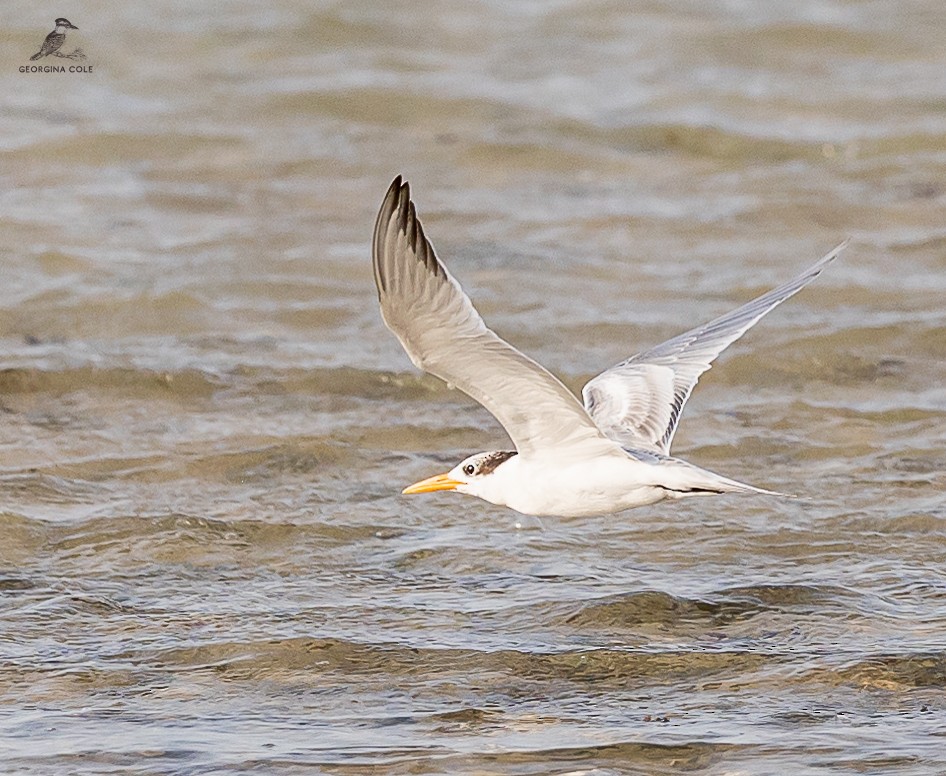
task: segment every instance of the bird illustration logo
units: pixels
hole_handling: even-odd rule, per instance
[[[80,49],[76,49],[72,54],[62,54],[60,51],[65,41],[66,29],[79,29],[65,18],[57,18],[55,21],[55,29],[47,35],[39,52],[30,57],[31,60],[37,60],[50,55],[54,55],[59,57],[76,58],[76,59],[85,58]]]

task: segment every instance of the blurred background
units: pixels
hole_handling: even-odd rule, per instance
[[[12,773],[497,773],[926,774],[946,771],[946,504],[946,220],[946,8],[938,1],[815,0],[463,2],[67,2],[54,7],[9,0],[0,16],[0,770]],[[763,321],[706,374],[686,410],[673,452],[699,465],[800,499],[723,497],[662,504],[606,518],[535,520],[461,496],[400,497],[400,489],[477,451],[508,447],[502,428],[477,404],[414,370],[378,314],[368,246],[375,213],[394,174],[408,178],[430,239],[491,326],[575,387],[615,362],[728,310],[794,275],[848,236],[852,246],[815,283]],[[62,51],[81,47],[88,60],[30,60],[59,15],[73,22]],[[88,65],[89,73],[20,73],[28,64]]]

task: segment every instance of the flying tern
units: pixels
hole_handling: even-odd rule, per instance
[[[842,243],[797,277],[724,315],[617,364],[590,380],[582,390],[583,403],[545,368],[507,343],[487,327],[467,296],[436,255],[416,213],[407,182],[396,176],[379,209],[373,236],[373,266],[383,320],[416,366],[466,393],[493,414],[510,436],[516,450],[482,452],[469,456],[450,470],[404,488],[404,494],[450,491],[469,494],[525,514],[541,516],[592,516],[689,496],[731,492],[782,495],[713,473],[670,455],[670,448],[683,408],[696,383],[718,355],[770,311],[817,277],[848,243]]]

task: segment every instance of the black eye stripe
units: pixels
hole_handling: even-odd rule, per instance
[[[509,459],[517,454],[516,451],[498,451],[489,454],[480,462],[478,473],[484,475],[493,472],[496,468]]]
[[[486,475],[492,473],[497,467],[518,453],[515,451],[498,451],[483,455],[478,459],[476,463],[469,463],[463,466],[462,470],[465,475],[469,476],[478,475],[476,476]]]

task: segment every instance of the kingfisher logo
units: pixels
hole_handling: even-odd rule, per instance
[[[19,68],[20,72],[68,73],[92,73],[92,65],[67,65],[56,60],[64,60],[83,61],[88,58],[79,46],[67,53],[64,49],[67,30],[78,30],[79,28],[67,19],[61,17],[54,20],[55,29],[47,35],[38,51],[30,57],[31,61],[47,60],[42,64],[30,65],[24,65]]]

